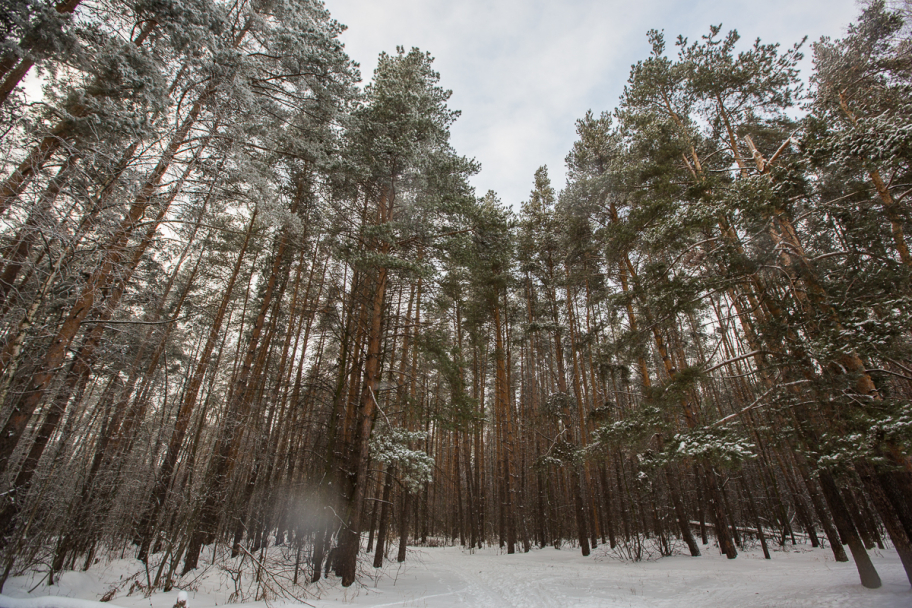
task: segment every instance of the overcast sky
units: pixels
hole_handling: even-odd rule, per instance
[[[504,203],[517,207],[528,196],[536,167],[547,164],[555,187],[562,188],[565,181],[564,159],[575,138],[574,122],[589,109],[598,112],[615,108],[632,64],[648,55],[646,32],[652,28],[663,30],[671,52],[678,33],[693,40],[708,32],[709,25],[723,23],[723,30],[737,29],[746,45],[756,38],[789,46],[807,35],[809,43],[825,35],[838,38],[859,12],[855,0],[770,0],[758,1],[678,0],[370,0],[324,0],[333,16],[349,28],[342,37],[350,56],[361,64],[362,77],[369,82],[380,51],[394,52],[397,45],[431,51],[443,86],[453,91],[449,106],[463,112],[452,130],[452,143],[458,152],[482,162],[482,172],[472,180],[478,195],[494,189]]]

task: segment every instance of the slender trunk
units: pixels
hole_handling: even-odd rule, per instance
[[[399,541],[397,557],[397,561],[401,563],[405,561],[406,555],[408,536],[408,527],[412,502],[412,497],[408,487],[403,485],[401,492],[401,501],[399,525]]]
[[[4,307],[24,263],[31,254],[31,249],[38,240],[42,230],[51,223],[49,212],[57,198],[63,185],[69,177],[75,158],[72,154],[66,160],[56,175],[50,182],[42,195],[31,211],[25,223],[14,240],[14,245],[5,257],[2,275],[0,275],[0,307]]]
[[[67,404],[75,387],[81,383],[84,389],[96,357],[96,352],[105,330],[105,323],[118,308],[126,287],[152,241],[173,200],[182,189],[183,184],[194,166],[192,162],[173,188],[170,195],[160,206],[158,215],[152,222],[141,241],[134,247],[132,257],[120,276],[116,277],[116,284],[111,294],[105,299],[104,308],[95,320],[95,324],[86,336],[80,349],[73,359],[65,379],[63,388],[59,389],[34,441],[28,456],[17,477],[14,486],[19,491],[29,485],[33,473],[50,438],[57,431],[57,426],[65,413]],[[206,146],[204,142],[199,151]]]
[[[283,228],[276,244],[273,261],[265,286],[258,314],[251,331],[242,365],[231,387],[230,398],[225,410],[225,418],[214,449],[214,455],[206,478],[203,503],[198,522],[185,558],[184,573],[188,572],[196,567],[202,545],[211,543],[214,539],[220,511],[220,503],[223,499],[229,473],[235,466],[238,452],[242,442],[236,440],[243,430],[250,408],[248,388],[258,350],[259,342],[274,295],[290,238],[287,229]],[[304,194],[300,189],[291,210],[295,212]]]
[[[880,578],[870,559],[856,530],[848,510],[843,501],[837,486],[831,474],[826,470],[819,472],[819,478],[826,500],[830,507],[834,522],[840,535],[849,546],[861,579],[862,585],[868,588],[878,588],[882,585]]]
[[[876,475],[874,467],[866,461],[860,460],[855,462],[855,467],[875,508],[889,535],[895,549],[899,555],[908,579],[912,584],[912,542],[903,527],[902,523]]]
[[[208,370],[212,353],[220,335],[222,326],[247,249],[251,239],[256,221],[257,209],[255,208],[250,220],[243,243],[237,257],[228,282],[224,287],[221,301],[212,322],[206,343],[197,359],[197,364],[189,380],[180,406],[178,410],[164,460],[161,465],[147,506],[143,512],[137,527],[137,534],[140,539],[140,549],[139,558],[144,561],[147,557],[151,536],[152,527],[164,505],[165,499],[172,480],[178,455],[189,426],[203,380]]]
[[[509,454],[510,416],[510,408],[507,381],[505,346],[503,336],[504,331],[501,319],[501,308],[498,295],[493,308],[495,339],[495,395],[496,403],[495,408],[500,420],[500,465],[503,496],[500,502],[502,517],[509,521],[505,523],[506,531],[507,552],[511,554],[515,552],[515,530],[512,523],[514,517],[513,510],[511,474],[512,474]]]
[[[388,277],[388,268],[381,267],[377,270],[370,307],[370,322],[367,340],[360,408],[358,413],[356,434],[351,451],[354,458],[354,483],[341,536],[341,569],[342,585],[348,588],[355,580],[362,525],[364,494],[368,483],[369,440],[377,406],[376,391],[379,381],[383,323],[383,314]],[[393,217],[394,195],[392,189],[383,187],[377,209],[377,224],[387,224]],[[388,254],[391,247],[385,240],[379,247],[381,253]]]
[[[381,505],[379,525],[377,533],[376,549],[373,564],[376,569],[382,567],[389,524],[389,516],[390,496],[394,474],[394,470],[392,466],[388,465],[386,470]]]
[[[203,107],[204,97],[196,102],[169,144],[151,175],[145,181],[129,210],[106,247],[102,262],[89,279],[71,309],[29,383],[25,394],[12,413],[0,435],[0,469],[5,469],[9,458],[23,434],[35,410],[42,401],[67,353],[69,346],[98,299],[109,287],[125,253],[128,241],[151,203],[160,182],[196,120]]]

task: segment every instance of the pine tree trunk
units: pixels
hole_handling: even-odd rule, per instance
[[[96,350],[100,343],[105,329],[105,324],[119,307],[120,301],[127,286],[144,255],[174,199],[181,190],[184,182],[193,168],[192,162],[172,190],[170,195],[161,205],[157,217],[152,221],[143,238],[134,248],[132,257],[116,282],[111,294],[104,300],[104,308],[95,320],[95,324],[86,336],[80,349],[73,359],[64,381],[46,415],[25,462],[21,468],[14,485],[16,491],[21,492],[29,486],[33,473],[50,438],[56,431],[59,423],[63,417],[74,389],[79,385],[83,391],[96,357]],[[199,149],[197,155],[207,145],[205,141]]]
[[[256,207],[249,222],[244,241],[238,254],[228,282],[224,287],[222,298],[212,322],[206,343],[197,360],[197,364],[184,392],[183,398],[175,419],[174,428],[169,441],[166,453],[159,470],[148,504],[142,514],[136,529],[137,536],[140,540],[139,560],[146,561],[151,540],[152,528],[164,505],[168,489],[171,484],[178,456],[191,420],[203,380],[209,368],[212,353],[220,335],[222,326],[247,249],[250,243],[257,217]]]
[[[151,175],[147,178],[133,204],[110,240],[101,263],[89,279],[61,326],[55,338],[31,379],[25,394],[14,410],[0,434],[0,469],[5,470],[9,458],[23,434],[35,410],[42,401],[67,353],[69,346],[98,299],[109,287],[114,278],[114,274],[126,251],[126,245],[152,200],[160,182],[201,111],[204,98],[200,98],[193,106],[169,144]]]
[[[378,568],[382,567],[389,525],[390,497],[394,474],[394,468],[389,464],[386,470],[382,496],[380,516],[373,567]]]
[[[862,585],[868,588],[880,588],[881,580],[868,555],[852,521],[851,516],[840,495],[837,485],[828,471],[820,471],[819,478],[824,494],[833,516],[834,522],[841,537],[846,540],[856,564],[861,579]]]
[[[824,529],[826,535],[837,562],[845,562],[849,561],[844,549],[839,533],[830,517],[818,492],[816,487],[810,478],[803,464],[804,463],[798,462],[798,469],[804,481],[819,521]]]
[[[288,230],[283,227],[274,248],[273,262],[265,284],[258,315],[251,330],[242,364],[233,382],[222,428],[217,439],[213,457],[204,485],[204,498],[195,532],[185,559],[184,574],[195,568],[202,545],[211,543],[215,537],[221,506],[230,472],[234,469],[241,444],[239,439],[251,407],[248,389],[255,361],[260,353],[260,340],[272,302],[284,263],[289,240]],[[290,211],[294,213],[303,196],[300,190]],[[263,353],[270,346],[264,340]],[[286,266],[284,274],[286,278],[289,270]],[[285,283],[282,279],[282,290]]]
[[[373,285],[372,301],[370,307],[370,321],[365,358],[360,410],[356,419],[357,426],[351,452],[353,459],[354,485],[340,537],[340,552],[342,585],[347,588],[355,581],[357,560],[360,543],[361,523],[365,490],[368,482],[369,440],[377,405],[375,392],[379,381],[384,307],[388,276],[386,267],[380,267]],[[378,224],[385,224],[391,220],[393,212],[392,192],[385,187],[381,194],[377,210]],[[389,253],[389,244],[383,243],[380,250],[384,254]]]
[[[42,228],[50,222],[49,212],[57,198],[63,185],[69,177],[76,159],[72,154],[66,159],[56,175],[49,183],[39,200],[31,210],[27,219],[14,240],[14,246],[4,257],[3,273],[0,277],[0,307],[4,307],[24,263],[31,254],[31,249],[37,241]]]
[[[411,507],[412,509],[412,499],[411,494],[407,487],[403,486],[401,492],[401,505],[399,515],[399,541],[397,557],[397,561],[400,563],[404,562],[406,558],[406,554],[408,538],[408,529]]]
[[[912,541],[906,532],[901,521],[882,486],[873,466],[865,460],[859,460],[855,462],[855,467],[874,506],[889,535],[894,547],[898,554],[905,570],[908,580],[912,585]]]
[[[500,502],[501,528],[501,541],[506,541],[508,554],[515,554],[515,529],[513,523],[513,502],[511,477],[512,473],[509,453],[510,419],[510,408],[507,381],[505,346],[503,336],[504,331],[501,315],[500,296],[498,293],[493,308],[495,343],[495,409],[499,422],[499,462],[502,493]]]

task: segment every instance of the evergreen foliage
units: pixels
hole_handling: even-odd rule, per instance
[[[206,546],[245,556],[280,540],[293,547],[294,584],[306,587],[334,570],[346,587],[356,581],[364,536],[379,568],[391,534],[398,536],[400,562],[409,543],[458,542],[470,548],[496,543],[510,552],[570,542],[585,555],[600,543],[623,548],[651,542],[666,556],[679,538],[695,558],[711,540],[731,559],[753,544],[821,543],[821,530],[839,562],[851,552],[865,587],[881,585],[866,551],[891,541],[912,580],[912,261],[906,236],[912,224],[912,50],[908,7],[870,1],[843,38],[812,43],[814,74],[806,88],[797,69],[806,45],[747,44],[715,24],[695,42],[649,31],[650,55],[634,65],[617,109],[580,117],[563,189],[540,166],[516,212],[493,191],[477,197],[468,181],[481,167],[452,148],[449,130],[458,118],[427,51],[383,53],[367,86],[337,38],[344,29],[318,0],[101,0],[89,3],[11,0],[0,11],[0,501],[0,587],[14,573],[44,568],[50,583],[65,569],[89,568],[97,555],[134,552],[149,570],[149,592],[189,581]],[[33,68],[46,77],[43,103],[24,106],[20,81]]]

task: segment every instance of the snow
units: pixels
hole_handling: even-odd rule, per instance
[[[104,603],[96,601],[66,597],[53,596],[46,596],[34,598],[21,599],[0,595],[0,605],[4,608],[111,608],[111,604]]]
[[[863,606],[867,608],[912,606],[912,591],[894,551],[870,552],[884,584],[879,590],[863,589],[853,563],[835,563],[829,550],[800,546],[773,552],[773,560],[764,560],[758,551],[742,552],[736,560],[728,560],[712,547],[704,547],[704,557],[675,556],[649,562],[631,563],[618,560],[601,547],[585,559],[574,548],[534,550],[527,554],[506,555],[494,548],[471,553],[458,547],[410,549],[405,564],[389,563],[380,571],[364,567],[361,582],[345,590],[334,576],[309,589],[307,603],[317,608],[349,606],[358,607],[487,608],[516,606],[525,608],[594,607],[765,607]],[[211,608],[226,604],[235,587],[224,571],[210,568],[208,575],[197,578],[194,590],[159,592],[148,598],[138,591],[128,595],[129,583],[145,576],[139,561],[122,559],[98,564],[88,572],[66,572],[52,588],[39,583],[40,574],[11,578],[0,598],[0,608],[170,608],[180,599],[187,598],[187,608]],[[275,608],[294,604],[283,599],[239,604],[253,608]],[[96,602],[115,586],[119,587],[111,603]]]

